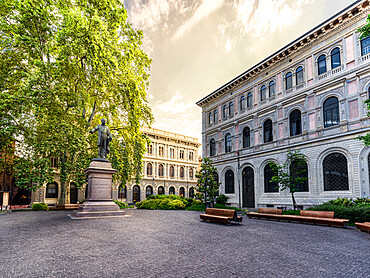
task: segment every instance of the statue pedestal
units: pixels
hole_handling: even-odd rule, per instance
[[[112,200],[111,193],[112,195],[112,175],[118,170],[112,169],[111,163],[97,160],[93,160],[90,165],[85,171],[88,177],[88,196],[86,201],[79,208],[79,209],[69,216],[73,219],[99,218],[102,217],[120,217],[125,216],[125,211],[121,211],[119,208]]]

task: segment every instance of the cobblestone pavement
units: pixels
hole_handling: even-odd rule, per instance
[[[230,226],[200,222],[198,212],[171,211],[126,210],[130,217],[82,220],[72,220],[67,217],[68,212],[61,211],[39,212],[17,212],[0,215],[0,277],[311,277],[370,277],[370,235],[358,231],[352,228],[345,229],[311,225],[249,219],[244,216],[243,224]]]

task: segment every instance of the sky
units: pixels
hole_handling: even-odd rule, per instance
[[[152,127],[197,138],[201,141],[201,109],[195,103],[243,72],[332,16],[355,1],[351,0],[124,0],[125,6],[128,12],[128,19],[134,28],[142,30],[144,35],[143,48],[152,60],[150,72],[150,84],[147,92],[149,103],[152,109],[155,121]]]

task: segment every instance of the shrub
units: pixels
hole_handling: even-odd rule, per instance
[[[195,203],[190,206],[191,207],[186,208],[186,210],[193,211],[198,211],[200,212],[205,211],[205,204],[203,203],[199,204],[195,204]]]
[[[154,198],[150,199],[147,199],[136,203],[136,207],[139,209],[153,209],[151,210],[158,209],[168,210],[179,209],[184,209],[186,206],[185,202],[187,201],[185,200],[183,201],[179,199],[164,198],[152,199]]]
[[[351,199],[345,198],[339,198],[332,200],[329,201],[323,204],[327,204],[334,205],[345,207],[370,207],[370,199],[369,197],[365,197],[363,198],[359,198],[355,199],[349,198]]]
[[[128,204],[125,202],[117,200],[114,200],[112,201],[118,205],[120,209],[124,209],[128,208]]]
[[[223,194],[222,194],[216,197],[216,203],[222,205],[226,205],[227,201],[229,198],[229,197]]]
[[[161,200],[155,199],[150,199],[148,200],[144,200],[135,204],[138,209],[149,209],[153,210],[157,209]]]
[[[187,207],[191,206],[195,200],[196,199],[189,198],[185,198],[185,199],[187,202]]]
[[[300,215],[300,210],[283,210],[282,213],[284,215]]]
[[[370,220],[370,207],[362,206],[347,206],[347,207],[339,205],[335,205],[327,203],[323,203],[325,204],[317,205],[307,209],[307,210],[322,211],[334,211],[335,218],[348,219],[350,220],[350,224],[352,224],[356,222],[369,222]]]
[[[172,208],[170,209],[185,209],[186,205],[183,201],[179,200],[172,200],[171,202],[171,206]]]
[[[47,204],[45,203],[34,203],[32,206],[32,210],[34,211],[41,210],[45,210],[45,211],[49,210],[49,208]]]

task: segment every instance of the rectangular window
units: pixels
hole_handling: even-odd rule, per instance
[[[362,40],[361,41],[361,51],[362,55],[366,55],[366,54],[370,53],[370,37],[368,37]]]

